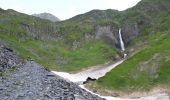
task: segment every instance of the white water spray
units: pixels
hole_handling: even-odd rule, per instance
[[[121,50],[124,54],[125,55],[123,55],[125,59],[127,56],[127,55],[128,54],[124,53],[125,49],[124,43],[122,37],[121,32],[121,28],[119,28],[119,36],[120,42]]]
[[[125,51],[125,47],[124,44],[121,33],[121,29],[119,29],[119,36],[121,49],[123,51]]]

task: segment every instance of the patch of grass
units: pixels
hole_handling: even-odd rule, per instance
[[[99,41],[95,41],[97,42],[90,43],[92,44],[84,43],[83,47],[78,49],[75,51],[69,52],[71,51],[67,51],[68,54],[64,56],[69,60],[69,61],[67,65],[64,66],[66,67],[63,67],[65,71],[68,71],[68,69],[73,71],[75,70],[79,70],[83,68],[84,67],[93,66],[95,65],[104,63],[108,61],[114,57],[117,53],[116,50],[105,44]]]

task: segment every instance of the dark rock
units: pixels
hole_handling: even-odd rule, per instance
[[[8,47],[6,47],[4,48],[10,52],[13,52],[13,50]]]
[[[88,77],[84,83],[83,81],[83,84],[90,83],[88,82],[93,81],[97,80],[90,77]]]
[[[114,97],[118,97],[121,96],[117,93],[113,93],[112,96]]]
[[[50,72],[46,75],[49,77],[55,77],[56,75],[54,73]]]
[[[129,45],[129,44],[139,33],[138,25],[136,23],[130,24],[129,23],[131,22],[129,22],[125,23],[122,27],[122,38],[125,44],[125,46]]]
[[[116,26],[110,25],[106,25],[108,26],[97,26],[96,29],[95,35],[95,39],[102,39],[103,40],[108,44],[112,46],[117,47],[119,44],[118,30],[119,30],[117,26],[115,25]]]
[[[97,93],[97,90],[93,90],[94,93]]]

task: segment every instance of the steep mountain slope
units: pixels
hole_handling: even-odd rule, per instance
[[[84,14],[80,15],[78,15],[68,20],[64,21],[58,24],[61,28],[62,32],[67,40],[72,41],[76,40],[78,41],[82,41],[82,37],[85,37],[86,41],[87,39],[91,41],[94,40],[101,40],[113,47],[119,47],[118,35],[118,26],[119,20],[115,19],[120,16],[120,12],[119,12],[115,10],[107,9],[109,10],[93,10]],[[70,37],[71,36],[73,37]]]
[[[166,88],[169,87],[170,83],[170,48],[169,44],[170,40],[170,32],[158,32],[153,35],[149,36],[150,40],[148,45],[142,50],[132,57],[126,60],[126,61],[110,72],[106,74],[107,75],[101,78],[95,83],[93,83],[92,87],[95,87],[95,89],[99,88],[105,88],[111,90],[120,90],[126,92],[143,91],[147,91],[153,88],[153,87],[162,86],[162,87],[167,86]]]
[[[116,49],[111,48],[111,46],[107,44],[100,40],[96,40],[93,38],[95,35],[90,36],[91,32],[84,36],[84,32],[88,32],[86,30],[86,26],[80,26],[82,27],[77,29],[76,24],[68,27],[61,25],[62,22],[57,23],[57,24],[49,21],[40,19],[35,17],[26,15],[12,10],[5,10],[1,9],[0,16],[1,17],[0,22],[0,39],[5,41],[11,45],[15,50],[18,53],[25,59],[34,60],[50,69],[54,70],[71,71],[75,71],[80,70],[85,67],[92,66],[98,64],[104,63],[109,61],[109,60],[118,56],[117,51]]]
[[[144,0],[137,4],[136,6],[125,11],[128,15],[130,20],[124,21],[126,22],[130,21],[129,25],[131,25],[131,22],[134,27],[138,28],[138,34],[135,39],[134,38],[128,48],[128,52],[139,50],[141,51],[129,58],[123,63],[113,70],[92,84],[89,86],[92,88],[99,89],[99,91],[104,89],[113,91],[115,92],[122,91],[127,93],[137,91],[150,91],[152,88],[157,87],[161,87],[160,91],[162,92],[166,92],[170,93],[170,73],[170,44],[169,46],[170,40],[170,28],[168,28],[170,24],[170,16],[169,18],[170,6],[169,8],[170,1],[168,0]],[[130,36],[129,32],[134,36],[135,32],[133,32],[133,28],[125,28],[123,33],[124,35],[124,40]],[[129,31],[126,31],[126,29],[129,30]]]
[[[120,44],[118,34],[119,27],[122,29],[122,33],[123,41],[125,42],[126,52],[130,55],[138,50],[140,50],[144,47],[151,49],[155,49],[150,47],[150,35],[156,36],[155,32],[156,33],[161,33],[166,35],[164,36],[168,36],[169,24],[169,20],[170,4],[169,0],[143,0],[136,5],[136,6],[124,11],[119,12],[119,11],[109,9],[101,11],[102,10],[93,10],[87,13],[80,15],[74,17],[68,20],[54,23],[52,22],[23,14],[17,12],[12,10],[6,10],[0,9],[0,38],[8,43],[25,59],[34,60],[50,69],[54,70],[71,71],[76,71],[81,70],[86,67],[107,62],[112,59],[117,60],[121,59]],[[163,43],[159,46],[167,46]],[[148,83],[152,81],[148,78],[145,79],[148,79]],[[164,42],[168,42],[170,40],[166,39]],[[147,60],[150,58],[149,54],[145,54],[149,56]],[[137,68],[132,65],[131,69],[132,68]],[[106,83],[108,82],[108,78],[106,78]],[[105,83],[101,83],[101,85],[106,85]],[[108,75],[110,78],[113,75]],[[148,50],[143,52],[150,52]],[[124,68],[119,71],[122,72]],[[161,37],[160,35],[160,40],[162,40]],[[153,55],[155,52],[153,50]],[[166,48],[167,50],[170,48]],[[102,79],[105,80],[105,78]],[[126,85],[123,86],[126,87]]]
[[[128,44],[133,38],[137,36],[143,40],[147,37],[147,34],[150,34],[152,31],[153,33],[160,29],[159,26],[159,24],[162,18],[168,15],[169,15],[170,7],[168,6],[170,3],[168,0],[143,0],[136,5],[136,6],[126,10],[126,11],[123,12],[123,17],[124,15],[122,22],[122,32],[124,39],[125,43]]]
[[[105,100],[103,99],[98,97],[80,88],[80,87],[73,83],[65,80],[58,76],[55,76],[55,74],[48,71],[38,64],[32,61],[25,61],[18,56],[11,48],[2,42],[0,41],[0,91],[0,99],[3,100],[38,100],[36,99],[45,100],[73,100],[77,100],[81,99],[82,100]]]
[[[57,25],[54,25],[56,24],[49,21],[40,19],[35,17],[29,16],[25,14],[19,13],[11,9],[6,10],[0,9],[0,32],[5,33],[3,34],[8,34],[8,35],[16,37],[21,40],[25,40],[33,38],[33,39],[44,40],[44,39],[49,40],[56,39],[58,37],[57,34],[58,32]]]
[[[54,22],[60,21],[60,19],[53,15],[49,13],[42,13],[38,14],[32,14],[32,16],[38,17],[42,19],[46,19],[51,21]]]

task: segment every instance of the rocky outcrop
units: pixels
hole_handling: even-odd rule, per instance
[[[81,43],[80,42],[75,40],[72,45],[72,46],[73,51],[77,50],[76,49],[81,47]]]
[[[96,29],[95,35],[95,39],[100,39],[104,40],[107,44],[109,44],[114,47],[118,47],[119,45],[118,29],[116,26],[108,25],[106,26],[97,26]]]
[[[0,41],[0,65],[1,71],[5,72],[5,69],[10,69],[15,65],[20,65],[14,68],[16,68],[16,69],[5,74],[0,76],[0,100],[103,100],[103,99],[86,91],[75,84],[71,82],[67,81],[60,77],[55,75],[52,73],[44,69],[43,67],[36,63],[32,61],[28,61],[22,62],[22,60],[15,54],[14,54],[12,50],[2,43]]]
[[[46,20],[41,19],[36,17],[31,16],[21,13],[18,12],[11,9],[6,10],[0,9],[0,18],[1,16],[0,25],[0,32],[6,34],[11,35],[16,37],[20,40],[32,39],[43,40],[55,40],[59,38],[60,38],[59,35],[60,30],[58,25],[56,23]]]
[[[58,37],[59,28],[53,23],[51,23],[47,24],[46,22],[42,22],[38,21],[35,23],[30,23],[32,24],[25,23],[21,23],[22,27],[26,32],[26,33],[28,36],[38,40],[56,40],[59,36]],[[39,25],[40,24],[42,25]]]
[[[131,25],[130,26],[127,22],[127,24],[123,25],[122,30],[122,37],[125,44],[126,47],[139,33],[138,25],[135,23]]]
[[[38,17],[42,19],[46,19],[51,21],[54,22],[60,21],[60,19],[53,15],[49,13],[42,13],[38,14],[32,14],[32,16]]]
[[[152,25],[151,17],[141,14],[135,16],[136,17],[138,18],[134,18],[134,16],[132,16],[126,18],[123,23],[122,26],[122,37],[126,47],[127,46],[128,46],[134,38],[136,38],[139,34],[143,34],[145,33],[146,35],[146,27],[149,31],[149,29]]]

